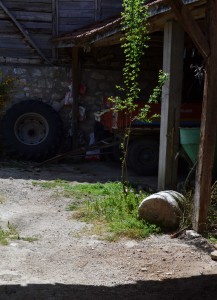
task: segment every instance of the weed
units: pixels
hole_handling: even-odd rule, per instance
[[[8,239],[13,239],[18,236],[18,234],[15,227],[11,224],[8,221],[7,228],[9,229],[3,230],[0,226],[0,244],[3,245],[8,245]]]
[[[32,242],[37,240],[37,238],[31,237],[20,237],[20,236],[15,226],[9,222],[8,222],[6,231],[5,229],[4,231],[0,226],[0,244],[3,245],[8,245],[8,240],[21,240],[25,241]]]
[[[181,231],[183,228],[191,228],[192,226],[192,222],[193,206],[194,202],[193,201],[194,192],[191,188],[191,190],[186,191],[184,197],[184,201],[182,204],[182,216],[180,222],[180,227]]]

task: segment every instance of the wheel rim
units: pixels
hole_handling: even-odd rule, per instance
[[[49,127],[47,122],[45,118],[39,114],[35,113],[27,113],[22,115],[21,115],[17,120],[14,126],[14,132],[17,139],[22,143],[26,145],[37,145],[41,143],[47,138],[49,131]]]

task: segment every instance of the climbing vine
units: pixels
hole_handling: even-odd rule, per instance
[[[150,122],[156,115],[150,116],[150,103],[157,102],[161,94],[161,88],[168,76],[161,71],[159,73],[158,84],[157,86],[148,100],[135,118],[135,112],[139,106],[136,103],[140,96],[139,78],[141,65],[141,60],[146,48],[148,48],[149,35],[148,34],[148,19],[149,15],[147,6],[145,4],[146,0],[123,0],[122,26],[124,33],[122,48],[123,48],[125,57],[125,63],[123,69],[123,86],[116,86],[122,96],[117,96],[111,99],[114,105],[114,111],[118,112],[122,111],[124,114],[124,118],[128,124],[127,128],[124,129],[123,139],[121,144],[123,156],[122,159],[122,180],[124,184],[127,180],[127,153],[132,126],[132,122],[136,119],[143,120]]]

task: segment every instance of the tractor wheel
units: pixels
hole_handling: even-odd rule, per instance
[[[62,122],[57,112],[51,107],[43,102],[32,100],[28,100],[26,101],[22,101],[14,105],[7,111],[2,120],[2,129],[3,143],[8,155],[21,159],[28,160],[41,161],[55,155],[60,145],[62,132]]]

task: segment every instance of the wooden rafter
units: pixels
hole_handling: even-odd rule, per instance
[[[35,43],[30,36],[28,32],[20,23],[11,13],[2,1],[0,1],[0,6],[3,10],[8,16],[13,23],[18,29],[20,32],[24,37],[25,41],[29,42],[28,43],[43,59],[44,60],[49,63],[51,63],[45,56]]]
[[[205,59],[208,58],[210,52],[210,48],[206,38],[204,34],[197,23],[194,19],[191,13],[184,3],[180,0],[167,0],[167,2],[171,7],[175,15],[178,20],[183,26],[186,32],[188,33],[195,45],[197,47],[201,54]]]

